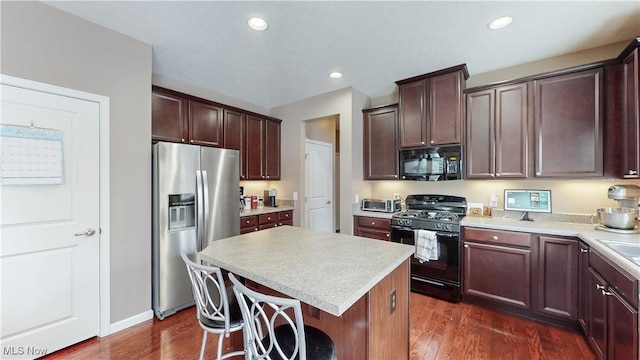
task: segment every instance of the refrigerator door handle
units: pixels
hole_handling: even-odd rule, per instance
[[[201,252],[202,248],[202,243],[204,219],[203,200],[203,190],[202,173],[199,169],[196,172],[196,250]]]
[[[202,215],[203,219],[202,228],[201,226],[202,233],[200,246],[200,250],[204,249],[208,244],[207,235],[208,237],[208,230],[207,225],[210,221],[209,216],[209,195],[208,182],[207,171],[202,171],[203,206],[203,210]]]

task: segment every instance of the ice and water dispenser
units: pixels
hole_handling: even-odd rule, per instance
[[[180,230],[195,227],[195,194],[191,193],[189,194],[181,194],[169,195],[169,230]]]

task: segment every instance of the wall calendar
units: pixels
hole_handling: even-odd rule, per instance
[[[0,185],[43,185],[62,184],[64,168],[63,155],[63,134],[61,130],[6,124],[0,124]]]

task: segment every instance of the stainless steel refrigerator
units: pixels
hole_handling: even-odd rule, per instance
[[[152,240],[152,277],[153,307],[156,317],[162,319],[194,304],[191,286],[185,266],[180,256],[181,249],[190,254],[203,249],[212,241],[240,234],[239,215],[239,151],[161,142],[153,145],[152,180],[153,221]]]

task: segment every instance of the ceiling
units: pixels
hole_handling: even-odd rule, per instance
[[[466,63],[471,76],[489,71],[631,39],[640,35],[640,0],[626,1],[496,1],[371,1],[256,1],[54,1],[47,4],[153,45],[153,73],[206,89],[268,109],[342,88],[352,87],[372,98],[392,94],[396,88],[395,81],[460,64]],[[515,17],[511,26],[500,30],[488,30],[488,22],[505,14]],[[258,14],[270,23],[265,32],[255,32],[246,25],[248,18]],[[338,80],[327,77],[331,71],[343,71],[344,77]]]

